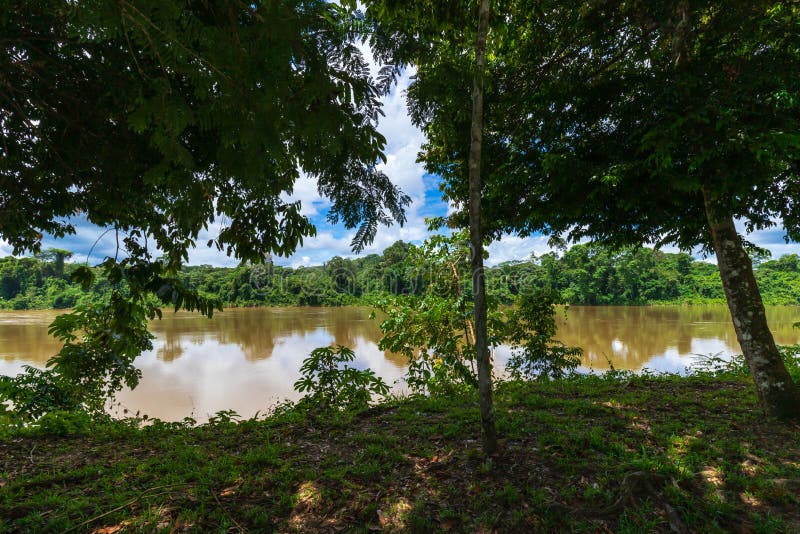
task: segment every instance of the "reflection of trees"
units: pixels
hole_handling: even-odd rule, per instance
[[[59,313],[50,311],[33,311],[29,312],[9,314],[4,313],[0,322],[0,358],[7,361],[23,360],[27,363],[43,367],[49,359],[61,349],[62,344],[47,333],[48,326]]]
[[[650,307],[591,307],[571,306],[568,311],[566,322],[561,314],[557,338],[566,344],[580,346],[584,351],[584,363],[605,366],[607,357],[615,367],[626,369],[638,369],[645,365],[653,356],[663,354],[671,347],[684,356],[692,353],[692,339],[719,339],[733,351],[738,353],[739,347],[726,306]],[[767,311],[768,321],[778,344],[796,343],[800,337],[800,333],[791,327],[800,314],[797,307],[770,307]]]
[[[157,352],[157,358],[166,362],[170,362],[180,357],[185,351],[180,336],[167,336],[162,346],[158,347]]]
[[[739,350],[727,308],[723,305],[714,306],[626,307],[569,307],[567,322],[560,320],[557,337],[566,344],[582,347],[585,352],[584,362],[604,367],[607,355],[618,368],[640,369],[652,356],[662,354],[672,347],[683,355],[692,353],[692,339],[719,339],[733,351]],[[271,355],[277,342],[292,335],[310,335],[320,330],[327,332],[335,343],[353,348],[364,342],[377,344],[381,336],[378,319],[369,319],[370,308],[352,307],[325,308],[287,308],[230,309],[215,315],[212,320],[188,313],[165,313],[163,320],[152,322],[152,330],[158,337],[158,358],[167,362],[179,358],[190,344],[201,344],[210,339],[226,344],[239,345],[249,361],[263,360]],[[47,334],[47,326],[58,313],[52,312],[23,312],[0,316],[0,358],[9,361],[19,360],[41,366],[60,349],[60,344]],[[800,306],[767,307],[768,321],[778,344],[791,344],[800,341],[800,331],[793,329],[792,324],[800,319]],[[386,358],[398,365],[405,365],[404,357],[387,353]],[[613,344],[616,339],[623,344],[615,352]],[[306,354],[297,354],[301,360]]]
[[[268,308],[230,309],[209,319],[187,313],[165,314],[163,320],[152,323],[152,330],[164,344],[157,357],[168,360],[181,356],[177,349],[188,343],[200,343],[211,338],[223,344],[234,344],[240,347],[248,360],[253,361],[261,360],[269,357],[280,339],[293,335],[306,335],[322,329],[334,338],[333,343],[353,348],[362,340],[377,343],[381,336],[378,320],[369,319],[369,308],[352,307],[320,308],[312,307],[293,308]]]

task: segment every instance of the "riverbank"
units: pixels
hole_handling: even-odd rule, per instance
[[[281,301],[272,303],[255,301],[239,302],[221,302],[222,309],[238,309],[285,308],[289,307],[308,308],[375,307],[375,302],[381,299],[394,296],[390,293],[377,293],[361,297],[348,296],[337,300],[329,300],[318,302],[301,302]],[[701,297],[688,298],[671,300],[655,300],[646,302],[589,304],[577,302],[565,302],[560,305],[569,306],[616,307],[697,307],[713,305],[727,305],[727,301],[722,297],[707,298]],[[71,306],[55,307],[46,303],[34,301],[19,305],[11,301],[6,301],[0,298],[0,312],[20,312],[24,311],[68,313],[75,309]],[[800,306],[800,300],[767,297],[763,299],[766,306]],[[170,308],[153,300],[154,304],[160,305],[164,311],[168,312]],[[93,301],[89,299],[75,302],[75,304],[86,304]],[[506,305],[512,305],[511,299],[506,299],[502,302]]]
[[[85,421],[53,422],[45,435],[6,438],[0,446],[0,531],[175,531],[309,531],[372,530],[397,531],[641,531],[797,532],[800,528],[800,427],[766,419],[756,406],[753,389],[748,379],[622,377],[586,377],[559,383],[512,383],[501,386],[496,395],[498,428],[502,437],[500,454],[488,464],[481,458],[476,400],[472,397],[397,400],[356,415],[319,419],[291,412],[265,420],[236,423],[223,415],[198,428],[160,422],[144,428],[122,422],[87,425]]]
[[[335,302],[307,303],[298,303],[228,302],[221,303],[223,310],[230,309],[312,308],[375,307],[376,300],[392,296],[391,292],[382,294],[372,294],[365,298],[359,298],[355,297]],[[668,301],[651,301],[642,303],[622,304],[594,304],[564,303],[563,306],[619,307],[684,307],[718,305],[727,305],[725,298],[697,298]],[[60,308],[33,303],[22,307],[14,307],[14,303],[0,300],[0,312],[48,312],[67,313],[73,311],[72,307]],[[800,302],[775,300],[764,300],[766,306],[800,306]],[[170,312],[169,307],[159,304],[165,312]]]

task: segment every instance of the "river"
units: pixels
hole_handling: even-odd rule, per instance
[[[380,351],[377,344],[381,334],[377,321],[369,318],[370,309],[357,307],[329,308],[284,308],[229,309],[209,319],[194,314],[165,312],[162,320],[152,323],[155,347],[135,361],[144,374],[136,390],[121,392],[111,413],[122,414],[123,409],[167,420],[179,420],[189,415],[201,422],[219,410],[233,410],[246,417],[268,410],[281,400],[298,398],[291,385],[299,376],[299,364],[313,348],[335,343],[354,348],[357,367],[370,367],[390,384],[404,376],[404,358]],[[606,307],[572,306],[559,314],[558,340],[584,348],[583,369],[606,370],[611,365],[618,369],[683,372],[696,355],[719,355],[725,357],[740,351],[725,305],[706,306]],[[25,365],[40,367],[59,349],[58,342],[47,335],[47,326],[58,313],[51,311],[0,312],[0,374],[14,375]],[[800,307],[776,306],[767,308],[768,321],[778,344],[800,343],[800,331],[791,326],[800,319]],[[507,347],[499,347],[494,354],[499,370],[510,353]]]

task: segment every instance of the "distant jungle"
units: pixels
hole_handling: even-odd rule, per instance
[[[725,302],[718,270],[715,265],[694,259],[686,253],[671,253],[645,248],[616,251],[592,245],[576,245],[560,254],[549,253],[523,261],[503,263],[487,269],[488,295],[507,305],[521,292],[548,289],[556,290],[564,303],[579,305],[632,305]],[[374,298],[388,294],[420,294],[431,282],[425,271],[405,260],[414,245],[398,241],[381,253],[349,259],[336,256],[321,266],[290,268],[268,263],[227,268],[204,265],[184,267],[180,276],[188,286],[229,306],[333,306],[371,303]],[[66,309],[82,303],[103,301],[110,294],[111,286],[100,268],[96,269],[96,281],[87,291],[71,278],[71,272],[80,264],[68,261],[71,255],[68,251],[52,249],[36,257],[0,258],[0,309]],[[775,259],[754,258],[755,274],[765,304],[800,304],[800,256],[792,254]]]

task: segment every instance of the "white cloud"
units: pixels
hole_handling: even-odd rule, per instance
[[[230,267],[235,267],[241,262],[232,256],[227,256],[225,252],[217,250],[215,247],[207,247],[206,244],[210,238],[210,233],[208,238],[201,238],[198,242],[200,245],[189,251],[189,265],[208,265]]]
[[[416,68],[410,67],[402,72],[397,81],[397,86],[392,89],[391,93],[384,98],[384,109],[385,116],[381,119],[378,130],[387,138],[387,150],[391,152],[397,148],[409,145],[421,146],[425,139],[424,134],[411,123],[411,119],[408,113],[406,94],[416,72]]]
[[[386,163],[379,166],[402,191],[411,197],[412,203],[407,210],[407,222],[401,227],[398,223],[388,227],[380,227],[373,243],[364,250],[363,254],[379,253],[398,240],[420,242],[429,235],[422,213],[431,206],[427,205],[423,166],[415,161],[424,141],[424,134],[412,124],[407,112],[405,94],[416,69],[408,68],[398,79],[398,83],[384,99],[384,115],[377,129],[387,138]],[[320,223],[317,236],[309,239],[289,258],[275,258],[276,263],[291,266],[321,264],[334,256],[354,257],[350,244],[355,231],[351,230],[341,235],[325,223]],[[316,192],[316,185],[309,179],[308,183],[296,188],[291,198],[303,201],[304,214],[311,216],[324,214],[323,208],[328,207],[330,203],[323,203]],[[378,70],[365,44],[361,49],[366,51],[374,74]],[[306,205],[313,202],[318,209],[306,213]]]
[[[83,218],[75,218],[69,221],[75,226],[75,234],[66,236],[61,239],[56,239],[46,235],[42,242],[42,249],[52,248],[50,247],[67,249],[75,253],[71,261],[80,262],[87,261],[91,264],[98,263],[107,257],[114,257],[117,253],[117,238],[119,237],[121,247],[124,235],[120,233],[118,237],[113,229],[98,227],[88,222]],[[120,248],[118,254],[124,254],[124,250]]]
[[[423,180],[424,170],[421,164],[416,163],[416,158],[420,148],[419,144],[411,142],[403,146],[399,147],[393,152],[387,152],[387,163],[379,165],[378,169],[387,174],[393,183],[405,193],[413,198],[412,210],[425,203],[425,184]]]
[[[489,257],[486,261],[487,265],[496,265],[508,261],[528,259],[532,253],[539,255],[550,252],[554,249],[547,244],[548,238],[544,236],[521,237],[512,235],[507,235],[489,245],[488,249],[489,253]]]
[[[800,244],[796,243],[787,243],[785,239],[786,233],[780,220],[773,220],[776,226],[760,230],[756,230],[750,234],[746,234],[746,229],[743,221],[737,221],[736,225],[737,231],[749,241],[757,245],[770,251],[774,259],[786,254],[796,254],[800,253]]]
[[[755,231],[748,234],[743,220],[736,220],[735,225],[738,233],[748,241],[756,245],[769,251],[775,259],[787,254],[800,254],[800,243],[791,242],[787,243],[785,239],[786,234],[781,220],[774,219],[775,226],[773,227]],[[700,247],[697,247],[689,252],[695,259],[714,264],[717,264],[717,260],[715,254],[704,255]],[[675,253],[681,252],[677,247],[671,246],[666,247],[662,247],[662,251]]]
[[[3,257],[12,255],[12,248],[8,243],[6,240],[0,239],[0,257]]]
[[[310,218],[317,216],[324,212],[331,204],[329,200],[319,195],[317,183],[314,179],[304,174],[302,174],[295,184],[291,195],[282,194],[281,199],[287,202],[301,201],[301,214]]]

